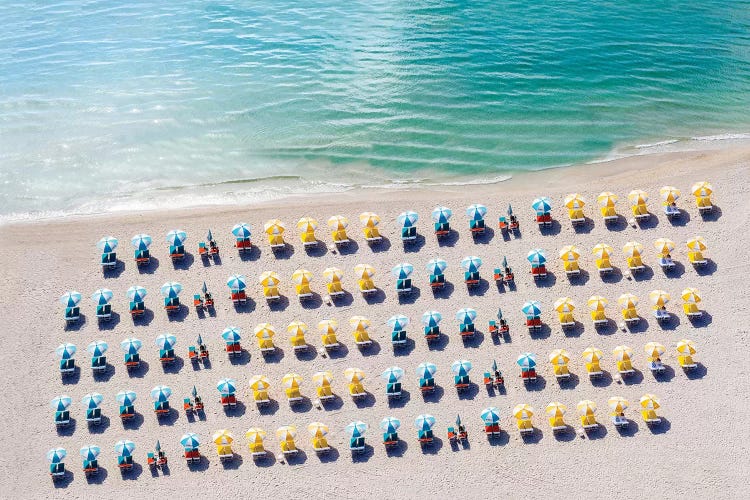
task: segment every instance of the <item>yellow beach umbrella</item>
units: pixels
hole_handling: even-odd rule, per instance
[[[272,235],[281,235],[285,230],[285,226],[281,220],[277,219],[273,219],[268,221],[264,224],[264,230],[267,234]]]
[[[582,415],[594,415],[597,407],[594,401],[588,400],[579,401],[576,407],[578,412]]]
[[[530,405],[526,404],[519,404],[514,407],[512,412],[513,416],[517,419],[530,419],[533,415],[533,409]]]
[[[334,319],[327,319],[319,322],[318,325],[318,329],[325,332],[330,333],[335,333],[338,328],[338,322]]]
[[[599,361],[603,356],[603,352],[599,349],[595,347],[589,347],[583,351],[582,356],[586,362],[591,363]]]
[[[649,299],[654,305],[658,307],[662,307],[666,305],[671,299],[671,297],[669,293],[663,290],[654,290],[649,293]]]
[[[254,331],[256,338],[261,339],[271,339],[275,334],[275,330],[273,326],[269,323],[260,323],[255,327]]]
[[[550,353],[549,357],[549,361],[554,365],[564,365],[568,363],[570,359],[569,354],[565,349],[555,349]]]
[[[254,375],[249,381],[249,385],[252,390],[261,391],[266,390],[271,386],[270,382],[268,378],[262,375]]]
[[[359,215],[359,218],[362,224],[367,227],[373,227],[379,224],[381,219],[378,215],[372,212],[364,212]]]
[[[320,372],[316,372],[312,377],[313,382],[316,384],[316,387],[320,387],[331,384],[333,380],[333,374],[329,371],[322,371]]]
[[[713,187],[710,183],[705,181],[701,181],[696,183],[692,185],[691,190],[692,194],[697,197],[706,197],[711,195],[713,191]]]
[[[297,435],[297,430],[295,426],[283,426],[278,428],[276,432],[276,437],[280,440],[284,441],[291,440],[295,439]]]
[[[287,331],[290,335],[295,336],[303,336],[307,333],[308,329],[308,325],[301,321],[292,321],[287,327]]]
[[[550,402],[545,409],[546,414],[552,417],[560,417],[564,415],[567,409],[566,406],[559,402]]]
[[[679,199],[681,194],[680,190],[673,186],[663,186],[659,192],[662,199],[663,200],[668,203],[672,203]]]
[[[676,348],[678,353],[682,355],[694,355],[697,351],[694,342],[690,340],[686,339],[681,339],[677,344]]]
[[[625,409],[627,409],[630,403],[623,397],[616,396],[609,398],[608,403],[609,407],[611,408],[614,413],[623,413]]]
[[[633,353],[631,348],[625,345],[621,345],[616,347],[613,351],[613,354],[617,362],[618,361],[626,361],[631,359]]]
[[[615,193],[605,191],[601,193],[597,196],[597,201],[601,207],[613,207],[617,202],[619,198]]]
[[[575,305],[570,297],[563,297],[555,301],[553,307],[557,312],[562,313],[570,313],[575,309]]]
[[[316,219],[308,217],[303,217],[298,221],[296,225],[297,229],[303,232],[310,232],[315,230],[318,226],[318,222]]]
[[[564,202],[565,207],[569,209],[579,209],[584,207],[586,203],[582,196],[578,193],[574,193],[565,197]]]
[[[323,276],[325,280],[330,283],[335,283],[333,282],[340,281],[343,277],[343,272],[339,268],[333,267],[329,267],[331,268],[326,268],[323,272]]]
[[[597,295],[593,295],[588,299],[587,304],[591,310],[597,311],[602,310],[608,305],[608,301],[605,297]]]
[[[618,299],[618,303],[623,309],[627,309],[633,307],[635,307],[638,303],[638,298],[631,293],[626,293],[621,295]]]
[[[359,264],[354,267],[354,272],[358,279],[367,279],[371,277],[375,274],[375,269],[371,265],[367,264]]]
[[[609,244],[599,243],[593,247],[592,252],[597,258],[601,259],[605,259],[610,257],[614,251],[614,250]]]
[[[302,378],[299,374],[295,373],[288,373],[282,377],[282,386],[285,388],[299,388],[302,382]]]
[[[692,251],[704,251],[707,247],[703,238],[698,235],[690,240],[686,244],[688,249]]]
[[[280,279],[277,273],[273,271],[264,271],[259,278],[259,282],[262,286],[267,287],[271,287],[276,286],[280,283]]]
[[[307,429],[311,436],[316,437],[322,437],[328,434],[329,430],[328,426],[320,422],[313,422],[307,425]]]
[[[248,441],[253,444],[262,444],[263,440],[267,434],[263,429],[253,427],[247,430],[245,436]]]
[[[697,304],[697,303],[701,302],[700,292],[695,288],[689,287],[682,290],[681,297],[685,303],[693,303]]]
[[[358,368],[351,367],[344,370],[344,376],[349,382],[354,383],[360,382],[365,379],[365,374],[362,370]]]
[[[371,324],[370,320],[368,318],[361,316],[354,316],[349,319],[350,326],[357,330],[364,330],[368,329]]]
[[[645,204],[648,200],[648,195],[645,191],[639,190],[632,190],[628,195],[628,199],[632,205]]]
[[[560,249],[559,256],[561,260],[569,262],[573,262],[577,260],[580,256],[580,252],[576,246],[572,245],[566,245]]]
[[[623,247],[623,251],[626,257],[639,257],[643,251],[643,245],[635,241],[628,241]]]
[[[648,393],[643,395],[640,399],[640,404],[642,408],[646,409],[655,410],[659,408],[660,406],[658,398],[653,394]]]
[[[228,445],[232,443],[234,438],[233,437],[229,430],[225,429],[221,429],[214,433],[212,437],[213,442],[218,445]]]
[[[657,342],[648,342],[644,347],[646,354],[652,359],[661,357],[666,351],[666,347]]]
[[[346,217],[339,215],[334,215],[328,219],[327,224],[331,229],[336,230],[341,230],[345,229],[348,225],[348,220]]]
[[[312,273],[305,269],[298,269],[292,273],[292,281],[297,284],[308,284],[312,279]]]
[[[665,255],[671,253],[675,247],[675,243],[671,240],[667,238],[659,238],[654,242],[654,246],[660,254]]]

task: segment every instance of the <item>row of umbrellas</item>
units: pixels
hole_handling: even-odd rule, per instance
[[[566,245],[559,250],[559,258],[564,261],[571,262],[577,261],[581,257],[581,252],[577,246],[573,245]],[[630,241],[625,243],[622,249],[625,256],[629,258],[642,256],[644,248],[642,244],[636,241]],[[660,254],[665,255],[670,253],[674,250],[676,246],[675,242],[667,238],[660,238],[654,241],[654,246]],[[592,252],[598,259],[609,259],[614,253],[614,248],[606,243],[599,243],[593,247]],[[537,248],[530,251],[527,255],[527,260],[533,265],[541,265],[547,262],[546,252],[542,249]],[[686,242],[686,247],[691,251],[703,251],[707,249],[706,241],[700,236],[695,236]]]
[[[114,449],[117,454],[122,457],[126,457],[131,456],[136,447],[134,442],[127,440],[120,440],[114,445]],[[83,460],[89,461],[96,460],[101,452],[101,447],[94,445],[88,445],[80,448],[80,455]],[[63,448],[53,448],[47,452],[46,457],[53,464],[62,462],[67,457],[67,451]],[[157,450],[161,449],[158,441],[157,440]]]
[[[549,355],[549,361],[554,365],[566,365],[570,360],[570,355],[566,349],[555,349]],[[697,351],[694,342],[687,339],[682,339],[676,343],[676,350],[679,355],[694,355]],[[649,342],[644,346],[644,350],[649,357],[653,359],[661,356],[666,352],[666,347],[660,343],[656,342]],[[603,351],[595,347],[588,347],[583,351],[582,356],[585,361],[590,363],[600,361],[604,356]],[[517,364],[522,368],[526,369],[535,367],[537,363],[535,353],[521,353],[517,359]],[[633,357],[633,352],[631,348],[624,345],[614,347],[613,352],[616,361],[622,361],[629,360]]]
[[[161,294],[166,298],[173,298],[179,296],[183,288],[182,284],[175,282],[167,282],[160,287]],[[91,297],[95,304],[100,305],[107,305],[112,299],[114,294],[110,289],[102,288],[95,291]],[[79,304],[82,298],[82,294],[76,291],[69,291],[62,295],[59,300],[66,307],[74,307]],[[144,287],[136,285],[131,287],[127,290],[127,294],[132,301],[139,302],[143,301],[147,294],[147,290]]]

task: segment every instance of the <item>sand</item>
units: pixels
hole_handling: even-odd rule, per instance
[[[497,185],[443,188],[432,191],[349,193],[336,197],[300,197],[263,205],[94,216],[0,226],[2,249],[5,398],[1,498],[42,498],[61,494],[76,498],[207,494],[327,498],[363,496],[380,498],[525,496],[598,497],[706,497],[720,491],[727,498],[748,498],[748,392],[748,306],[741,294],[747,289],[748,147],[732,147],[721,150],[661,154],[526,175]],[[324,221],[334,213],[349,216],[354,243],[346,253],[306,253],[293,225],[303,215]],[[641,227],[605,228],[594,202],[599,191],[612,190],[622,196],[618,211],[627,215],[626,194],[635,187],[651,193],[652,221]],[[346,347],[338,357],[295,356],[288,342],[285,326],[296,318],[311,325],[308,343],[321,347],[315,324],[326,317],[340,320],[339,338]],[[585,299],[596,293],[610,298],[608,317],[619,318],[616,298],[627,291],[640,296],[643,321],[633,332],[614,329],[599,334],[591,325]],[[323,295],[322,269],[339,266],[351,297],[332,307],[317,299],[303,307],[294,296],[289,277],[300,266],[314,272],[313,290]],[[598,276],[590,250],[599,241],[615,246],[614,265],[625,268],[620,248],[629,239],[644,243],[647,271],[634,281],[619,274],[605,282]],[[331,369],[340,401],[325,410],[308,403],[293,411],[286,402],[279,382],[287,371],[303,375],[303,395],[313,398],[312,373]],[[288,464],[269,460],[255,465],[245,444],[244,430],[255,425],[268,431],[267,450],[280,452],[274,429],[289,424],[298,426],[300,454]],[[586,347],[597,346],[606,353],[601,366],[612,375],[615,369],[610,350],[623,343],[633,348],[637,375],[623,384],[609,376],[595,386],[589,381],[580,355]],[[191,306],[171,321],[160,306],[159,286],[169,280],[183,283],[185,304],[205,281],[216,297],[215,316],[199,317]],[[520,236],[504,240],[496,228],[474,241],[463,209],[472,202],[489,206],[488,225],[494,229],[498,214],[511,202],[522,223]],[[430,211],[438,202],[453,208],[456,236],[439,245],[431,231]],[[94,243],[108,233],[120,238],[119,256],[124,262],[116,272],[103,275]],[[70,288],[82,292],[85,321],[66,330],[57,298]],[[259,250],[244,261],[231,246],[230,228],[241,220],[251,223]],[[274,256],[261,232],[263,222],[275,216],[287,222],[289,251]],[[251,401],[246,381],[257,373],[272,380],[273,410],[260,414]],[[564,195],[579,190],[590,202],[584,211],[591,219],[583,229],[573,230],[561,205]],[[142,231],[153,235],[154,265],[139,272],[131,258],[130,237]],[[444,341],[431,350],[421,336],[420,316],[429,308],[443,312]],[[357,292],[351,269],[358,263],[371,263],[378,271],[373,280],[382,291],[368,303]],[[577,401],[595,400],[603,430],[587,438],[578,437]],[[403,247],[394,217],[406,208],[419,212],[418,230],[425,238],[412,247]],[[667,277],[656,264],[653,240],[665,236],[677,242],[678,271]],[[699,179],[713,182],[717,209],[707,218],[700,217],[688,189]],[[402,261],[413,263],[416,294],[400,303],[389,268]],[[669,183],[683,190],[681,221],[672,223],[662,214],[657,189]],[[264,361],[251,333],[256,324],[268,321],[277,328],[278,356]],[[247,357],[232,364],[222,350],[221,331],[230,324],[242,327]],[[357,216],[363,209],[380,213],[385,243],[371,248],[364,242]],[[75,426],[57,433],[48,401],[60,393],[72,396]],[[164,234],[174,227],[188,231],[187,249],[195,253],[175,268],[168,257]],[[671,292],[672,324],[662,329],[653,318],[646,295],[655,288]],[[386,319],[397,312],[411,317],[410,345],[399,352],[392,349]],[[448,261],[448,291],[435,298],[429,288],[424,263],[436,256]],[[63,341],[78,345],[79,374],[62,381],[53,349]],[[542,234],[531,219],[530,201],[537,195],[551,196],[556,226]],[[145,341],[141,356],[148,368],[129,376],[118,343],[131,335]],[[257,278],[264,269],[279,272],[284,301],[272,310],[262,298]],[[702,291],[705,319],[693,326],[682,313],[679,295],[689,285]],[[562,295],[574,298],[579,328],[565,335],[558,325],[551,304]],[[355,347],[347,320],[356,313],[371,318],[374,347],[362,352]],[[89,295],[100,286],[114,290],[114,319],[98,326]],[[354,419],[369,423],[367,452],[353,460],[343,428]],[[650,430],[639,417],[638,398],[647,392],[661,397],[663,425]],[[403,399],[390,406],[379,373],[393,364],[405,370]],[[583,277],[568,281],[555,254],[566,243],[580,246]],[[197,432],[203,440],[203,462],[190,470],[181,458],[179,439],[184,432]],[[151,410],[149,390],[160,383],[172,387],[173,414],[159,423]],[[630,399],[630,429],[622,434],[611,425],[606,400],[615,394]],[[85,346],[97,338],[110,342],[108,373],[94,379]],[[126,290],[136,283],[149,289],[147,320],[134,324],[129,315]],[[53,446],[67,447],[69,476],[54,485],[47,474],[46,451]],[[674,346],[683,337],[697,344],[700,368],[689,378],[678,366]],[[402,419],[401,448],[386,454],[377,423],[388,414]],[[238,311],[231,305],[225,281],[232,272],[248,276],[250,305]],[[356,366],[368,373],[364,385],[372,395],[357,405],[348,395],[342,371]],[[524,388],[514,359],[525,350],[538,354],[540,379],[534,387]],[[525,329],[520,307],[528,299],[540,300],[547,329],[532,337]],[[520,402],[534,406],[535,437],[522,441],[509,411]],[[460,398],[452,385],[451,363],[459,358],[472,361],[474,387]],[[684,242],[697,234],[708,242],[709,267],[699,274],[688,262]],[[648,371],[643,346],[651,340],[667,345],[666,374],[657,379]],[[314,420],[329,424],[332,454],[316,457],[305,427]],[[567,405],[571,433],[553,436],[543,410],[553,400]],[[482,286],[469,294],[458,262],[469,254],[484,259]],[[160,364],[154,338],[164,331],[177,335],[178,362],[166,371]],[[425,360],[438,365],[436,396],[424,400],[418,388],[415,367]],[[557,347],[568,349],[573,380],[561,386],[555,379],[546,356]],[[533,283],[525,255],[536,246],[548,251],[550,275],[542,284]],[[217,380],[231,376],[240,384],[238,410],[225,413],[218,402]],[[235,461],[222,465],[209,437],[223,427],[235,433]],[[477,309],[477,339],[463,344],[453,314],[463,306]],[[87,481],[77,451],[87,443],[102,446],[100,476]],[[80,399],[92,390],[105,395],[101,426],[88,428]],[[114,394],[125,388],[138,392],[136,423],[123,427]],[[121,476],[112,446],[121,438],[135,441],[136,468]],[[492,442],[484,437],[479,413],[490,405],[500,409],[504,434]],[[434,414],[436,443],[421,450],[412,422],[419,413]],[[197,255],[197,243],[210,227],[221,248],[221,263],[205,265]],[[200,332],[212,353],[210,369],[193,369],[186,351]],[[194,384],[206,402],[205,420],[188,420],[180,405]],[[504,254],[516,272],[516,290],[499,291],[491,276]],[[506,376],[506,394],[489,393],[480,380],[495,359]],[[150,472],[145,456],[158,438],[171,461],[168,474]],[[512,327],[508,341],[495,343],[486,328],[500,306]],[[469,445],[451,447],[445,431],[459,413],[469,430]],[[318,237],[328,244],[331,236],[321,228]]]

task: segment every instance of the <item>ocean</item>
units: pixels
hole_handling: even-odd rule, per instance
[[[0,3],[0,193],[0,220],[217,203],[245,203],[302,193],[343,191],[364,186],[394,186],[498,182],[525,171],[592,162],[700,141],[750,138],[750,1],[705,0],[701,2],[573,0],[407,0],[330,1],[250,0],[215,1],[11,0]]]

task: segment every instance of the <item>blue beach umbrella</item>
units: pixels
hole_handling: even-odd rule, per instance
[[[111,290],[104,288],[100,288],[93,293],[91,297],[95,304],[100,305],[104,305],[108,304],[113,297],[113,293]]]
[[[509,204],[508,206],[507,213],[510,218],[513,214],[513,210],[511,205]]]
[[[429,273],[435,275],[443,274],[447,266],[447,262],[442,259],[437,258],[431,260],[426,264],[426,268]]]
[[[551,202],[550,198],[546,197],[540,197],[533,200],[532,205],[531,205],[534,210],[541,213],[548,213],[551,209]]]
[[[102,238],[97,242],[97,247],[101,249],[105,253],[109,253],[115,251],[118,245],[118,239],[112,236],[106,236]]]
[[[537,301],[526,301],[522,307],[522,312],[528,316],[539,316],[541,313],[541,304]]]
[[[536,366],[536,359],[535,354],[527,352],[520,355],[517,360],[517,364],[522,368],[532,368]]]
[[[391,273],[398,279],[406,279],[412,274],[414,270],[414,266],[408,263],[400,263],[392,268]]]
[[[200,446],[200,439],[198,435],[194,433],[185,433],[181,438],[180,443],[184,448],[189,449],[194,449]]]
[[[417,213],[412,211],[405,211],[397,216],[397,221],[405,228],[413,227],[417,222],[419,217]]]
[[[451,364],[451,371],[455,374],[462,377],[467,375],[471,370],[473,366],[472,363],[466,360],[458,360]]]
[[[137,394],[131,390],[125,390],[117,393],[116,399],[121,405],[125,406],[129,406],[133,405],[137,398]]]
[[[100,447],[93,445],[89,445],[81,448],[80,450],[80,454],[83,460],[90,461],[95,460],[101,452]]]
[[[176,343],[177,339],[175,335],[169,334],[160,334],[155,340],[156,345],[161,349],[166,350],[172,349]]]
[[[386,321],[392,327],[394,331],[400,331],[404,329],[410,323],[409,318],[403,315],[394,315]]]
[[[433,210],[431,214],[434,221],[440,223],[447,223],[450,219],[452,215],[452,211],[448,208],[442,206],[438,206]]]
[[[359,421],[354,421],[349,424],[345,427],[345,431],[353,438],[360,437],[364,435],[368,428],[367,424],[363,422]]]
[[[241,339],[240,333],[241,331],[239,327],[230,326],[223,331],[221,335],[223,339],[227,342],[239,342]]]
[[[166,238],[166,242],[173,246],[177,246],[182,245],[187,238],[187,234],[184,230],[174,229],[167,233]]]
[[[127,290],[127,294],[133,302],[142,302],[147,295],[147,290],[141,286],[137,285],[131,287]]]
[[[62,462],[67,455],[66,449],[62,448],[53,448],[47,452],[46,456],[49,461],[54,464]]]
[[[90,409],[95,409],[99,407],[103,400],[103,395],[96,393],[90,393],[85,395],[82,399],[82,404],[85,408]]]
[[[227,285],[230,289],[235,290],[244,290],[246,287],[246,276],[239,274],[234,274],[229,277],[227,281]]]
[[[500,422],[500,417],[499,410],[495,407],[489,407],[484,409],[480,415],[483,421],[487,424],[494,424]]]
[[[455,316],[457,321],[462,324],[472,324],[477,317],[477,313],[474,309],[468,308],[463,308],[458,311]]]
[[[181,284],[177,282],[167,282],[161,286],[160,290],[162,295],[166,298],[175,298],[179,295],[183,288]]]
[[[438,326],[442,319],[442,315],[438,311],[429,311],[425,312],[422,316],[422,322],[425,326],[432,327]]]
[[[61,395],[51,400],[50,405],[54,411],[64,411],[70,406],[72,402],[72,398],[66,395]]]
[[[172,394],[172,389],[167,386],[160,385],[153,388],[150,393],[152,399],[156,402],[163,402],[167,401]]]
[[[92,342],[87,346],[87,351],[91,353],[93,357],[99,357],[104,355],[108,349],[108,345],[105,341],[101,340],[96,341]]]
[[[382,371],[381,377],[389,383],[394,383],[398,382],[402,378],[404,374],[404,370],[399,367],[394,366],[387,368],[383,373]]]
[[[401,425],[401,421],[394,417],[384,417],[380,422],[379,427],[386,433],[393,433],[397,432]]]
[[[473,204],[466,208],[466,213],[468,217],[472,220],[482,220],[487,212],[487,207],[483,205],[479,204]]]
[[[79,292],[75,291],[69,291],[60,297],[60,302],[66,307],[75,307],[81,300],[82,296]]]
[[[502,264],[503,269],[507,268],[508,266],[507,259],[504,255],[503,257]]]
[[[136,354],[141,349],[142,345],[142,341],[136,338],[127,338],[120,343],[121,349],[127,354]]]
[[[135,443],[131,441],[127,440],[120,440],[115,444],[114,449],[117,454],[123,457],[132,456],[132,453],[135,449]]]
[[[69,343],[64,343],[59,346],[55,349],[55,353],[63,360],[71,359],[75,354],[77,350],[76,345]]]
[[[137,234],[131,239],[131,243],[133,247],[137,250],[147,250],[151,244],[152,240],[151,236],[144,234]]]
[[[477,272],[481,266],[482,262],[481,258],[474,256],[468,256],[461,260],[461,265],[466,271],[471,272]]]
[[[214,240],[212,233],[213,232],[209,229],[206,236],[207,241],[211,242],[212,241]]]
[[[538,248],[530,251],[527,255],[527,260],[533,265],[540,265],[546,263],[546,256],[544,250]]]
[[[229,378],[224,378],[219,380],[216,387],[220,394],[225,395],[230,395],[236,393],[236,380]]]
[[[238,238],[247,238],[251,236],[251,230],[249,224],[243,223],[239,223],[233,227],[231,231],[234,236]]]
[[[416,370],[417,375],[421,378],[428,379],[433,377],[437,370],[437,366],[435,364],[428,362],[424,362],[419,364]]]
[[[436,422],[435,417],[431,415],[427,414],[420,414],[415,419],[414,424],[417,429],[421,431],[427,431],[432,429]]]

